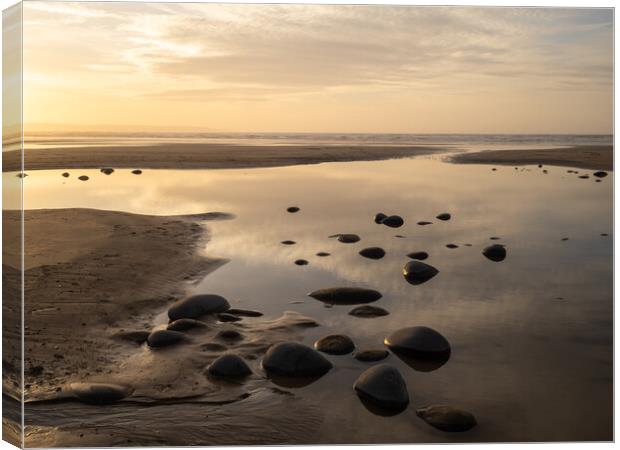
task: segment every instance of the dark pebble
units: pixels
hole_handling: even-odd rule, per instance
[[[78,382],[76,383],[71,383],[69,387],[74,396],[80,401],[84,403],[99,405],[111,403],[119,401],[128,396],[134,391],[132,389],[126,386],[109,383],[86,383]]]
[[[445,405],[432,405],[416,410],[417,415],[430,425],[440,430],[448,432],[464,432],[476,426],[477,422],[474,416],[470,413],[460,409]]]
[[[195,295],[182,300],[178,301],[171,306],[168,311],[168,315],[171,321],[183,318],[197,318],[204,315],[218,313],[228,310],[230,306],[227,300],[219,295],[209,294],[202,294],[200,295]]]
[[[138,169],[133,169],[131,173],[135,175],[139,175],[142,174],[142,170]]]
[[[243,337],[240,332],[239,332],[235,330],[221,330],[216,334],[216,338],[219,338],[227,340],[238,340],[243,338]]]
[[[429,357],[442,356],[451,352],[451,348],[449,343],[445,337],[438,332],[428,327],[422,326],[416,326],[397,330],[389,335],[384,340],[384,344],[394,351],[406,355],[421,357]]]
[[[603,178],[607,176],[608,175],[607,172],[603,171],[596,171],[598,172],[594,172],[593,175],[594,176],[598,178]]]
[[[82,181],[85,181],[89,180],[89,177],[85,175],[81,175],[83,176],[79,176],[78,179]]]
[[[360,351],[355,353],[354,358],[360,361],[367,362],[373,362],[382,360],[388,357],[389,353],[387,350],[381,349],[372,349],[370,350],[366,350]]]
[[[358,235],[354,234],[336,234],[328,237],[333,238],[337,238],[338,241],[344,243],[355,243],[359,241],[360,241],[360,237]]]
[[[315,349],[324,353],[335,355],[342,355],[351,353],[354,350],[355,346],[351,338],[345,335],[335,334],[331,335],[325,336],[315,342],[314,347]]]
[[[436,218],[443,221],[447,221],[451,219],[451,215],[448,213],[442,213],[438,215],[437,214]]]
[[[404,266],[403,271],[403,275],[407,281],[411,284],[416,285],[421,284],[429,280],[438,274],[439,272],[436,268],[420,261],[415,260],[409,262]]]
[[[70,176],[71,175],[67,172],[63,172],[65,173],[62,173],[62,176],[66,178]]]
[[[396,228],[400,227],[404,224],[404,220],[400,216],[396,215],[392,215],[385,218],[380,222],[382,224],[392,228]]]
[[[577,178],[583,179],[587,179],[590,177],[587,175],[581,175]]]
[[[416,223],[418,224],[417,225],[423,226],[432,224],[432,222],[426,221],[420,221]]]
[[[388,216],[383,213],[377,213],[375,216],[374,220],[376,224],[380,224],[383,220],[387,218]]]
[[[263,313],[262,313],[258,311],[241,309],[238,309],[234,308],[236,309],[228,309],[227,313],[239,316],[250,317],[258,317],[263,316]]]
[[[220,313],[216,315],[218,316],[217,317],[220,322],[236,322],[242,320],[241,318],[231,314],[227,313]]]
[[[348,314],[356,317],[369,318],[384,316],[389,315],[388,311],[382,308],[374,306],[368,305],[364,305],[355,308],[351,310]]]
[[[234,354],[224,354],[219,357],[210,364],[207,368],[208,375],[219,378],[237,379],[246,377],[252,373],[252,371],[244,360],[240,357]]]
[[[296,242],[291,240],[285,240],[281,242],[281,244],[288,245],[292,245],[296,244]]]
[[[339,287],[335,288],[328,288],[316,290],[307,295],[325,303],[347,305],[370,303],[379,300],[382,296],[382,294],[375,290],[353,287]]]
[[[147,342],[150,347],[163,347],[179,343],[185,340],[186,338],[185,334],[177,331],[167,330],[156,330],[148,335]]]
[[[184,331],[195,328],[206,328],[207,324],[201,321],[193,319],[183,318],[185,319],[179,319],[172,322],[168,324],[167,329],[174,331]]]
[[[299,259],[294,262],[294,263],[299,266],[301,266],[308,265],[308,261],[303,259]]]
[[[319,252],[315,255],[321,257],[325,257],[330,256],[330,253],[326,252]]]
[[[287,208],[287,212],[291,213],[295,213],[299,211],[300,209],[301,208],[294,206],[292,206]]]
[[[396,368],[386,364],[382,364],[371,367],[361,374],[354,384],[354,389],[360,397],[379,407],[391,410],[404,410],[409,403],[409,396],[405,381],[400,373]]]
[[[112,168],[101,168],[100,171],[105,174],[108,175],[112,174],[114,171],[114,169]]]
[[[385,250],[379,247],[370,247],[364,249],[359,252],[360,255],[370,259],[380,259],[384,257],[386,253]]]
[[[430,255],[426,252],[422,251],[415,251],[417,252],[412,252],[407,255],[409,258],[419,260],[426,260],[429,256]]]
[[[458,245],[450,243],[451,244],[446,244],[446,247],[450,249],[455,249],[459,247]]]
[[[499,244],[495,244],[485,248],[482,252],[484,256],[490,260],[497,262],[503,261],[506,257],[507,252],[505,246]]]
[[[282,376],[295,377],[310,377],[321,376],[328,372],[333,366],[331,362],[315,350],[302,344],[294,342],[283,342],[271,346],[265,355],[262,361],[262,367],[269,373]]]

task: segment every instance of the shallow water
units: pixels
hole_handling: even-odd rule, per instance
[[[323,420],[312,424],[313,433],[299,437],[299,442],[397,442],[603,440],[612,439],[612,173],[600,183],[582,179],[560,167],[547,167],[548,175],[533,165],[519,168],[448,164],[433,156],[423,158],[260,169],[183,171],[146,170],[139,177],[121,169],[108,176],[96,170],[75,170],[67,180],[60,175],[63,171],[32,171],[25,180],[25,208],[87,207],[150,214],[179,214],[221,211],[235,214],[235,220],[209,223],[212,237],[205,253],[231,260],[195,286],[196,291],[224,294],[235,306],[263,311],[270,320],[291,309],[316,319],[322,326],[305,332],[307,344],[324,334],[343,333],[352,337],[358,349],[383,348],[382,340],[389,332],[405,326],[428,325],[443,333],[453,346],[450,360],[436,371],[419,372],[392,354],[384,361],[398,367],[406,380],[412,401],[406,412],[388,418],[371,412],[357,398],[351,386],[359,374],[372,364],[355,361],[351,356],[329,356],[336,368],[311,385],[290,392],[321,407]],[[364,286],[379,290],[384,296],[374,304],[390,310],[390,315],[370,320],[347,315],[352,306],[327,306],[305,295],[311,290],[338,285]],[[434,430],[415,416],[415,408],[434,403],[445,403],[463,407],[476,415],[480,426],[465,434],[447,434]],[[401,275],[407,252],[425,250],[431,255],[427,261],[441,271],[434,279],[417,286],[409,285]],[[508,255],[504,262],[491,262],[480,253],[484,247],[496,243],[506,244]],[[402,215],[406,225],[396,229],[373,223],[376,212]],[[379,245],[388,252],[385,258],[375,261],[359,256],[359,249]],[[337,233],[357,233],[363,238],[356,244],[343,244],[327,237]],[[453,218],[445,223],[434,218],[438,213],[451,212]],[[300,257],[309,261],[308,266],[296,266],[293,262]],[[300,206],[298,214],[286,213],[287,206]],[[290,239],[298,244],[287,247],[279,242]],[[421,219],[434,222],[427,226],[415,225]],[[82,173],[91,177],[87,182],[76,180]],[[332,254],[326,258],[314,255],[321,250]],[[455,250],[444,247],[448,243],[460,245]],[[174,417],[164,416],[169,427]]]

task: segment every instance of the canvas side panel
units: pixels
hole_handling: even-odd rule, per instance
[[[2,439],[19,447],[23,447],[22,417],[23,369],[23,343],[22,339],[23,327],[23,273],[22,269],[23,215],[22,205],[23,183],[20,170],[8,168],[6,163],[9,159],[18,162],[17,168],[21,167],[23,151],[22,125],[22,3],[4,10],[2,15],[3,49],[3,102],[2,106],[3,124],[3,200],[2,223],[2,322],[3,416],[3,424]]]

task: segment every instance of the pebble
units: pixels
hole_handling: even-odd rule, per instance
[[[142,174],[142,170],[138,169],[133,169],[131,173],[135,175],[139,175]]]
[[[370,247],[364,249],[359,252],[360,255],[370,259],[376,259],[374,260],[380,259],[384,257],[386,253],[385,250],[379,247]]]
[[[301,210],[299,209],[301,208],[294,206],[292,206],[287,208],[287,212],[291,213],[295,213]]]
[[[298,259],[297,261],[296,259],[294,263],[299,266],[309,265],[307,264],[309,264],[307,260],[302,259]]]
[[[252,373],[251,369],[243,359],[237,355],[233,354],[224,354],[213,361],[207,368],[208,375],[219,378],[239,379],[240,378],[246,377]]]
[[[355,308],[351,310],[348,314],[356,317],[371,318],[389,315],[388,311],[382,308],[374,306],[369,305],[360,306]]]
[[[317,351],[300,343],[294,342],[283,342],[271,346],[265,355],[262,361],[262,367],[269,373],[283,376],[296,377],[312,377],[321,376],[328,372],[333,367],[332,363]]]
[[[397,228],[401,227],[404,223],[404,221],[401,216],[396,215],[392,215],[385,218],[380,222],[382,224],[392,228]]]
[[[230,305],[226,299],[218,295],[210,294],[198,294],[178,301],[171,306],[168,311],[168,315],[171,321],[183,318],[197,318],[204,315],[223,312],[229,309]]]
[[[412,252],[407,255],[409,258],[419,260],[426,260],[429,256],[429,254],[427,252],[423,251],[415,251],[417,252]]]
[[[503,261],[506,257],[506,249],[504,245],[499,244],[495,244],[485,248],[482,252],[484,256],[490,260],[497,262]]]
[[[315,349],[321,352],[334,355],[342,355],[351,353],[354,350],[355,346],[351,338],[345,335],[335,334],[331,335],[325,336],[315,342],[314,345]]]
[[[407,355],[422,357],[439,357],[450,353],[451,349],[450,345],[446,338],[438,332],[431,328],[423,326],[415,326],[400,329],[387,336],[384,340],[384,344],[394,351]]]
[[[179,319],[172,322],[168,324],[167,329],[174,331],[184,331],[195,328],[206,328],[207,324],[201,321],[193,319],[183,318],[185,319]]]
[[[375,290],[363,288],[351,287],[335,287],[316,290],[307,295],[325,303],[347,305],[370,303],[379,300],[382,296],[382,294]]]
[[[361,374],[354,384],[354,388],[358,395],[365,400],[370,402],[379,407],[387,409],[400,411],[405,409],[409,403],[409,396],[405,381],[399,371],[393,366],[386,364],[379,364],[368,369]]]
[[[78,382],[70,384],[69,388],[72,394],[80,401],[84,403],[100,405],[119,401],[133,393],[133,389],[127,386],[110,383],[91,383]]]
[[[369,350],[365,350],[361,351],[355,353],[354,358],[360,361],[365,362],[373,362],[385,359],[389,356],[389,351],[382,349],[373,349]]]
[[[451,219],[451,214],[447,213],[442,213],[438,215],[437,214],[436,218],[443,221],[447,221]]]
[[[438,274],[440,272],[436,268],[420,261],[414,260],[415,261],[410,261],[404,266],[403,271],[403,275],[407,281],[411,284],[416,285],[421,284],[429,280]]]
[[[185,334],[177,331],[167,330],[157,330],[150,333],[147,339],[147,344],[151,347],[163,347],[171,345],[176,344],[185,340],[186,338]]]
[[[89,177],[85,175],[81,175],[83,176],[79,176],[78,179],[82,181],[85,181],[89,180]]]
[[[430,425],[440,430],[448,432],[464,432],[476,426],[477,422],[474,416],[470,413],[460,409],[445,405],[433,405],[422,408],[416,410],[416,415],[421,418]]]

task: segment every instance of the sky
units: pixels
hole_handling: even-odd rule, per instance
[[[121,3],[74,3],[33,1],[24,3],[24,118],[27,129],[125,131],[325,132],[398,133],[613,133],[613,16],[611,9],[439,7]]]

